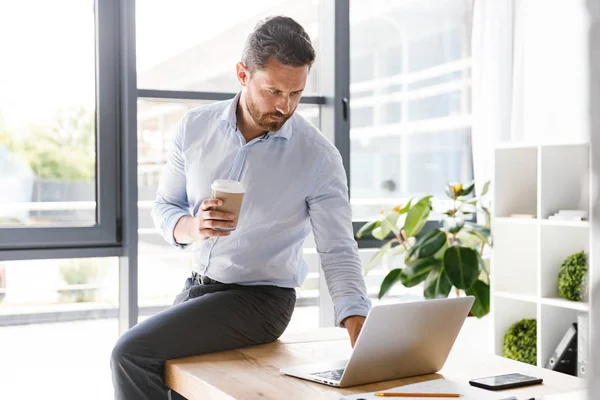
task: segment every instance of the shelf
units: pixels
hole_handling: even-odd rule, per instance
[[[569,227],[588,228],[590,227],[589,221],[578,221],[560,220],[556,220],[542,219],[538,222],[543,226]]]
[[[561,267],[566,258],[573,254],[584,251],[589,255],[589,229],[577,226],[557,225],[542,225],[540,233],[540,283],[541,287],[540,294],[543,298],[559,298],[558,287],[558,274]]]
[[[495,210],[495,216],[502,217],[507,217],[513,214],[528,214],[537,215],[538,167],[538,146],[520,146],[519,147],[497,148],[494,154],[494,161],[495,167],[493,180],[494,184],[494,197],[493,202]]]
[[[509,291],[499,291],[494,293],[494,296],[504,299],[514,300],[532,303],[536,303],[538,302],[538,298],[536,296],[524,294],[508,292]]]
[[[580,221],[558,220],[541,219],[533,218],[521,218],[501,217],[497,217],[493,220],[498,223],[516,224],[533,225],[539,224],[543,226],[569,227],[586,228],[590,227],[590,221]]]
[[[540,318],[538,320],[538,337],[541,341],[538,345],[538,360],[539,366],[545,366],[556,347],[567,330],[572,324],[577,321],[580,311],[566,308],[555,307],[546,305],[542,305]]]
[[[558,143],[548,143],[542,144],[541,143],[540,148],[544,149],[545,148],[559,148],[563,149],[569,147],[589,147],[589,142],[587,141],[578,141],[576,142],[566,143],[562,142]]]
[[[589,304],[585,302],[577,302],[564,299],[560,298],[541,298],[540,301],[543,305],[552,306],[563,308],[580,311],[585,312],[589,312]]]
[[[538,294],[538,260],[538,227],[534,220],[526,223],[517,224],[496,222],[493,227],[494,237],[494,247],[491,270],[495,291],[515,293],[527,296],[534,296]]]
[[[497,217],[493,219],[495,222],[511,224],[519,224],[532,225],[536,225],[539,221],[535,218],[521,218],[501,217]]]
[[[575,302],[560,298],[558,288],[558,273],[565,259],[571,255],[583,251],[588,255],[588,280],[597,283],[595,255],[590,245],[591,223],[588,219],[583,221],[548,219],[562,210],[581,210],[591,215],[592,180],[590,147],[588,143],[555,143],[541,144],[509,142],[496,146],[494,153],[494,212],[492,222],[494,242],[491,271],[491,306],[495,354],[501,355],[503,338],[508,328],[515,322],[524,318],[533,318],[537,320],[538,365],[544,367],[561,338],[572,323],[590,316],[590,305],[586,302]],[[509,218],[514,214],[531,214],[536,218]]]
[[[525,149],[536,149],[539,147],[537,144],[525,142],[511,141],[507,142],[498,143],[495,147],[496,150],[504,150]]]
[[[560,210],[583,210],[589,213],[589,171],[590,167],[589,152],[589,146],[585,144],[578,145],[566,145],[546,146],[541,148],[540,157],[540,184],[538,196],[540,203],[539,216],[544,219]]]
[[[493,324],[494,328],[493,332],[494,352],[498,355],[502,355],[503,351],[503,347],[504,337],[507,331],[514,323],[524,319],[534,319],[538,320],[537,315],[537,310],[538,306],[535,302],[535,298],[526,296],[519,296],[519,299],[513,298],[505,298],[499,297],[497,291],[492,299],[493,315]],[[520,298],[533,299],[533,301],[522,301]]]
[[[589,304],[585,302],[577,302],[559,298],[539,298],[535,296],[509,292],[505,291],[495,292],[494,296],[498,298],[525,302],[530,303],[540,303],[544,305],[563,308],[585,312],[589,312]]]

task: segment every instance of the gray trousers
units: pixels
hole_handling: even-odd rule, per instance
[[[296,289],[271,286],[248,286],[214,283],[201,285],[188,277],[183,291],[176,297],[174,305],[139,323],[121,336],[113,349],[110,362],[115,396],[116,400],[163,400],[182,397],[168,389],[164,380],[164,364],[165,360],[227,350],[272,342],[282,334],[290,321],[296,301]]]

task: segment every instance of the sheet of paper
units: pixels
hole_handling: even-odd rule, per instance
[[[473,387],[467,384],[460,384],[442,379],[438,379],[414,384],[408,385],[382,391],[384,392],[425,393],[457,393],[461,394],[460,400],[498,400],[508,397],[505,395],[501,395],[485,390]],[[393,399],[393,397],[383,397],[375,396],[376,391],[368,393],[348,395],[341,397],[341,400],[374,400]],[[401,400],[423,400],[423,398],[409,397],[411,398],[402,397]]]
[[[543,400],[588,400],[587,391],[583,390],[585,391],[581,391],[561,394],[555,395],[551,395],[542,397]]]

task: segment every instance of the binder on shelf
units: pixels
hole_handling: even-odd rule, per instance
[[[546,366],[547,369],[549,369],[575,376],[577,375],[577,347],[578,343],[577,332],[577,323],[573,323],[566,332],[551,356]]]
[[[577,377],[587,378],[587,374],[589,351],[589,334],[588,315],[584,313],[580,313],[578,316],[577,329]]]

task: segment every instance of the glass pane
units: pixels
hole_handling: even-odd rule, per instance
[[[351,6],[351,99],[351,197],[354,220],[366,220],[374,218],[379,211],[398,204],[410,197],[428,194],[443,195],[445,184],[449,181],[466,182],[473,179],[471,148],[470,91],[471,58],[470,45],[470,0],[425,0],[406,2],[387,0],[376,0],[370,2],[352,1]]]
[[[13,225],[92,225],[96,223],[95,68],[94,1],[66,0],[50,2],[28,0],[15,2],[0,2],[0,150],[0,226]]]
[[[308,32],[318,55],[318,34],[319,0],[305,1],[283,0],[259,0],[243,2],[236,0],[224,0],[211,3],[209,8],[205,2],[195,0],[137,1],[136,9],[138,87],[148,89],[182,90],[222,92],[237,92],[240,87],[235,75],[235,65],[240,60],[245,40],[258,21],[271,15],[285,15],[295,19]],[[310,73],[305,94],[318,94],[317,77],[319,56]]]
[[[176,294],[183,288],[184,281],[191,273],[191,247],[183,251],[174,248],[167,244],[155,228],[150,213],[156,194],[161,173],[165,166],[168,150],[172,140],[172,136],[180,120],[188,110],[212,102],[206,101],[191,101],[179,102],[173,101],[139,100],[138,105],[138,157],[139,229],[139,303],[143,320],[147,315],[172,304]],[[303,286],[298,289],[298,298],[297,307],[289,329],[307,329],[307,327],[318,327],[318,279],[319,273],[317,256],[313,240],[308,240],[305,249],[305,258],[309,265],[309,274]],[[296,111],[319,127],[320,109],[318,105],[302,105]]]
[[[27,398],[53,398],[76,399],[94,388],[93,395],[83,397],[104,399],[113,398],[109,361],[110,353],[118,336],[118,284],[119,274],[117,258],[94,258],[90,259],[70,259],[0,262],[0,343],[2,343],[0,373],[2,378],[1,397],[6,399]],[[35,385],[30,379],[35,375]],[[69,377],[69,382],[65,384],[65,377]]]

